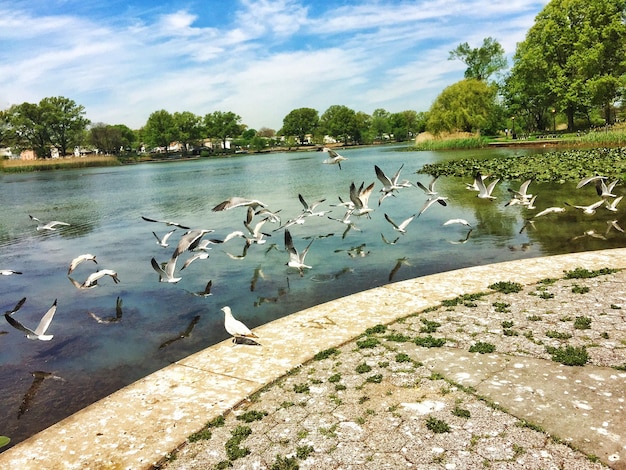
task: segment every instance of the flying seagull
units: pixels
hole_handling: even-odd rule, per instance
[[[69,266],[67,274],[69,275],[76,269],[78,265],[85,261],[92,261],[97,264],[96,257],[95,255],[86,253],[88,254],[84,254],[80,255],[72,260]]]
[[[70,224],[65,222],[57,221],[51,221],[44,224],[38,218],[34,217],[31,215],[29,215],[30,219],[34,221],[38,222],[38,224],[36,228],[37,231],[48,230],[52,231],[57,230],[57,226],[69,226]]]
[[[438,203],[443,206],[447,206],[447,202],[445,201],[449,198],[441,196],[436,196],[438,197],[432,197],[428,199],[427,200],[417,215],[418,217],[423,213],[432,205],[435,203]]]
[[[289,254],[289,260],[287,264],[290,267],[297,268],[300,272],[300,274],[302,277],[304,268],[311,268],[311,266],[305,264],[304,261],[310,247],[314,240],[312,239],[304,250],[300,254],[294,246],[292,237],[289,230],[285,230],[285,247]]]
[[[327,164],[337,164],[339,168],[340,170],[341,168],[341,161],[344,161],[348,159],[339,154],[335,151],[329,148],[325,147],[322,149],[328,153],[328,158],[323,161],[322,163]]]
[[[243,207],[247,206],[251,207],[256,210],[259,206],[263,208],[267,207],[267,205],[258,200],[254,199],[248,199],[240,197],[230,197],[230,198],[220,203],[211,209],[214,211],[220,211],[229,210],[238,207]]]
[[[384,216],[387,221],[392,225],[394,229],[402,234],[406,234],[406,228],[409,224],[416,216],[416,214],[414,214],[399,224],[396,224],[385,212]]]
[[[32,330],[13,318],[13,314],[19,310],[26,300],[25,296],[16,305],[13,310],[5,312],[4,316],[9,324],[15,328],[25,333],[27,338],[33,340],[50,341],[54,336],[45,334],[53,318],[57,308],[57,301],[56,298],[52,305],[42,318],[35,330]]]
[[[171,221],[163,220],[158,220],[150,218],[143,216],[141,216],[142,219],[149,222],[160,223],[164,223],[165,225],[172,226],[176,226],[183,229],[187,230],[190,228],[179,223]]]
[[[14,274],[18,275],[23,273],[21,271],[17,271],[10,269],[1,269],[0,271],[0,275],[5,276],[14,275]]]
[[[431,180],[427,186],[418,181],[416,183],[417,186],[424,191],[426,195],[430,197],[433,196],[437,195],[437,191],[435,191],[435,184],[437,180],[438,176],[434,176]]]
[[[181,271],[185,269],[187,267],[194,261],[198,259],[208,259],[209,255],[207,252],[200,252],[193,255],[193,256],[186,260],[186,261],[181,268]]]
[[[117,274],[114,270],[108,269],[103,269],[90,274],[84,282],[82,286],[84,288],[91,288],[95,287],[100,279],[107,275],[111,277],[116,284],[120,282]]]
[[[230,306],[224,306],[221,310],[225,315],[225,321],[224,325],[226,330],[229,334],[235,338],[241,337],[250,338],[258,338],[258,336],[254,333],[246,326],[240,321],[234,318],[232,314]]]
[[[196,229],[188,231],[181,237],[177,246],[171,258],[177,258],[181,254],[189,250],[189,251],[193,250],[198,247],[202,237],[206,234],[214,232],[214,230],[204,229]]]
[[[374,210],[370,208],[369,209],[368,204],[369,198],[374,186],[374,181],[368,187],[364,188],[364,183],[363,181],[358,189],[357,189],[353,181],[350,187],[350,199],[354,205],[353,215],[358,216],[367,215],[368,219],[371,216],[368,214]]]
[[[153,257],[151,260],[151,264],[153,268],[159,275],[159,282],[172,283],[176,283],[180,281],[183,277],[175,277],[175,272],[177,257],[172,257],[166,264],[165,262],[163,268]]]
[[[492,193],[496,185],[499,180],[499,178],[494,179],[488,186],[485,185],[484,180],[480,173],[476,173],[474,180],[474,186],[479,190],[478,198],[485,199],[496,199],[496,197],[492,195]]]
[[[563,203],[566,205],[581,210],[584,214],[588,215],[592,215],[595,214],[597,208],[601,206],[601,205],[605,203],[605,199],[602,199],[590,205],[586,206],[579,205],[575,205],[565,202]]]
[[[168,242],[168,238],[169,239],[176,229],[173,229],[165,234],[161,239],[154,231],[152,232],[157,241],[156,243],[161,247],[165,247],[169,246]]]
[[[377,177],[384,187],[379,191],[383,193],[379,200],[379,206],[385,198],[393,194],[394,191],[396,191],[404,186],[398,184],[399,175],[404,165],[403,163],[396,172],[392,178],[390,178],[376,165],[374,165],[375,172]]]

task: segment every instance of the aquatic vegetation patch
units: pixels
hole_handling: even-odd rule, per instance
[[[365,330],[365,334],[368,335],[377,334],[381,334],[386,332],[387,328],[385,325],[379,324],[372,327],[368,328]]]
[[[437,330],[441,325],[442,324],[438,322],[425,319],[421,319],[421,321],[424,326],[421,327],[419,331],[422,333],[433,333],[437,331]]]
[[[506,180],[524,180],[531,179],[538,182],[578,181],[584,177],[594,174],[601,174],[611,178],[621,178],[626,171],[626,147],[608,148],[575,149],[520,156],[504,156],[486,159],[478,159],[474,158],[454,160],[426,164],[416,172],[419,173],[440,176],[473,177],[478,172]]]
[[[575,320],[574,321],[574,328],[577,329],[590,329],[591,327],[591,323],[592,321],[590,317],[582,316],[577,316]]]

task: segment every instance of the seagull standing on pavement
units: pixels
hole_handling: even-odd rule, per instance
[[[226,330],[229,334],[235,338],[241,337],[248,338],[258,338],[258,336],[254,333],[246,326],[240,321],[234,318],[232,314],[230,306],[224,306],[221,310],[225,315],[225,320],[224,325]]]

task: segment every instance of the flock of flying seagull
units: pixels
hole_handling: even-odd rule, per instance
[[[297,194],[303,210],[295,216],[283,222],[279,210],[271,211],[266,204],[257,199],[233,196],[214,206],[211,211],[218,212],[244,208],[246,212],[243,230],[234,230],[221,239],[207,237],[215,230],[202,228],[193,229],[177,222],[142,216],[143,221],[167,225],[171,229],[162,236],[152,232],[158,246],[167,248],[176,230],[185,230],[179,238],[171,255],[166,261],[160,262],[152,256],[151,266],[158,275],[158,281],[164,283],[178,283],[182,278],[181,274],[193,261],[208,259],[211,245],[222,244],[238,238],[245,240],[244,250],[241,256],[228,255],[232,257],[245,257],[250,246],[264,244],[269,233],[263,231],[269,223],[278,226],[271,231],[283,231],[285,249],[288,254],[286,265],[303,275],[305,270],[313,268],[304,261],[316,237],[312,237],[306,246],[298,251],[289,227],[303,224],[311,217],[325,217],[345,225],[342,238],[346,237],[350,230],[359,231],[355,219],[369,219],[388,197],[397,197],[400,192],[412,187],[422,190],[427,198],[421,208],[404,220],[396,222],[385,211],[384,218],[399,235],[393,240],[389,240],[381,233],[382,242],[390,245],[397,243],[401,236],[407,233],[409,224],[434,205],[448,206],[448,197],[440,195],[436,189],[437,177],[433,177],[427,185],[399,178],[404,164],[392,176],[388,176],[378,165],[374,165],[375,176],[382,185],[376,207],[370,206],[370,199],[376,183],[350,183],[347,201],[338,196],[339,203],[329,205],[342,211],[344,216],[337,218],[327,215],[332,209],[318,210],[326,198],[309,203],[302,194]],[[622,197],[613,193],[618,180],[609,182],[605,176],[595,175],[579,181],[577,190],[593,182],[599,199],[588,206],[564,204],[591,216],[603,206],[609,211],[615,212]],[[25,302],[24,297],[12,309],[5,312],[5,318],[10,325],[25,334],[26,339],[48,341],[54,337],[47,332],[57,309],[56,299],[34,329],[23,325],[15,316]],[[109,276],[115,284],[120,282],[117,272],[112,269],[98,269],[79,282],[71,276],[75,269],[83,262],[92,262],[99,266],[95,255],[86,252],[71,260],[67,273],[70,282],[78,289],[94,289],[104,277]],[[233,315],[230,307],[224,306],[221,310],[224,314],[224,327],[236,343],[258,344],[254,333]],[[493,191],[500,179],[486,177],[478,172],[471,183],[466,183],[467,189],[475,191],[479,199],[496,200]],[[521,205],[530,210],[536,209],[536,196],[528,192],[532,180],[527,180],[516,190],[508,188],[511,196],[505,206]],[[30,219],[37,224],[36,231],[56,231],[71,224],[58,221],[43,222],[30,214]],[[527,218],[522,231],[538,218],[553,213],[564,212],[566,207],[548,207]],[[341,163],[349,160],[331,149],[324,148],[329,157],[321,163],[342,167]],[[91,316],[100,323],[119,322],[122,315],[121,300],[118,296],[115,316],[104,319],[90,312]],[[460,218],[451,218],[442,225],[460,224],[468,228],[467,236],[455,243],[465,243],[474,227],[467,220]],[[198,296],[206,297],[211,295],[212,281],[209,281],[203,291],[192,293]],[[21,271],[9,269],[0,269],[0,276],[19,275]],[[190,254],[178,270],[179,260],[186,252]],[[362,256],[366,253],[363,244],[354,250]],[[623,232],[617,221],[611,221],[613,229]],[[389,278],[391,282],[394,273],[402,264],[400,259]],[[598,233],[587,234],[600,237]]]

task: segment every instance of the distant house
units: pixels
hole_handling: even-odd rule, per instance
[[[34,160],[38,157],[37,156],[35,151],[31,149],[27,149],[20,152],[20,154],[19,158],[22,160]]]
[[[207,148],[214,149],[231,149],[232,139],[227,137],[226,141],[225,146],[221,139],[214,142],[213,139],[205,139],[202,141],[202,145]]]

